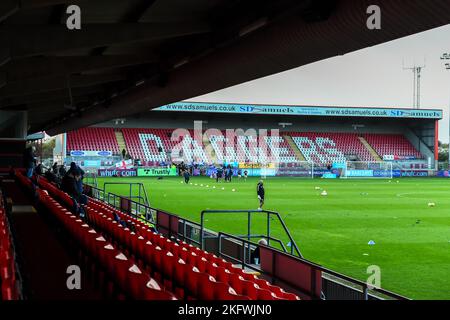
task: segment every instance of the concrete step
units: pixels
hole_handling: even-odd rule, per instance
[[[290,146],[294,152],[299,161],[307,161],[306,159],[293,140],[291,136],[289,136],[285,135],[284,137],[287,142]]]
[[[382,161],[382,159],[381,158],[373,148],[367,141],[364,137],[360,136],[358,138],[365,147],[370,153],[376,162],[377,161]]]

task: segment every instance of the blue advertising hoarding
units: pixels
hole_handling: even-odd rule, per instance
[[[442,119],[444,111],[436,109],[413,109],[391,108],[355,107],[336,107],[314,106],[269,105],[258,105],[242,104],[220,103],[186,102],[178,102],[176,103],[165,105],[152,110],[157,111],[196,112],[211,113],[224,113],[245,114],[280,115],[305,116],[349,117],[396,118],[404,118],[437,119]]]

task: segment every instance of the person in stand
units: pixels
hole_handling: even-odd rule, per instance
[[[266,246],[268,245],[266,239],[261,239],[258,241],[258,245],[254,251],[252,252],[251,257],[251,262],[254,264],[259,264],[261,263],[260,258],[260,245],[264,245]]]
[[[79,193],[82,193],[83,191],[83,180],[85,172],[74,162],[71,162],[69,171],[67,172],[73,172],[78,171],[80,174],[80,179],[77,180],[77,186]]]
[[[83,218],[85,217],[85,213],[83,209],[79,204],[87,204],[87,197],[81,193],[78,187],[78,182],[81,178],[81,171],[76,168],[75,169],[69,170],[62,180],[61,185],[61,190],[65,192],[72,198],[73,202],[73,212],[79,214]]]
[[[61,182],[56,173],[55,175],[54,171],[53,166],[52,169],[48,169],[45,173],[45,178],[50,182],[52,182],[58,185],[59,186]]]
[[[56,162],[55,161],[51,169],[53,174],[57,175],[58,173],[58,163]]]
[[[67,172],[65,167],[63,163],[59,168],[59,169],[58,173],[60,178],[62,179],[66,174]]]
[[[34,171],[35,174],[40,176],[44,175],[44,167],[42,163],[41,163],[37,165]]]
[[[126,151],[124,148],[121,153],[122,153],[122,157],[125,161]]]
[[[23,156],[24,165],[26,169],[26,177],[31,178],[33,174],[36,165],[36,161],[35,150],[36,150],[35,146],[31,146],[27,148],[26,148],[24,152],[24,158]]]
[[[264,181],[260,180],[257,185],[257,195],[259,202],[259,206],[258,210],[262,210],[262,208],[264,204],[265,192],[263,182]]]

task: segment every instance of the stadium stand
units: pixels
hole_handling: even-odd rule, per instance
[[[15,252],[14,248],[8,219],[6,214],[6,210],[3,202],[3,198],[0,191],[0,283],[1,287],[0,300],[17,300],[20,296],[18,288],[18,281],[16,274]]]
[[[113,128],[107,128],[87,127],[89,128],[84,128],[73,131],[67,133],[67,151],[76,151],[80,150],[85,151],[110,151],[114,154],[120,154],[119,147],[114,132]]]
[[[417,159],[422,159],[423,157],[411,144],[403,135],[383,134],[365,134],[364,137],[367,141],[382,158],[385,155],[393,155],[403,157],[413,157]]]
[[[374,161],[374,160],[369,151],[364,146],[358,138],[358,134],[348,133],[317,133],[305,132],[301,133],[297,132],[290,133],[295,143],[307,160],[319,164],[324,164],[334,162],[346,161],[348,156],[356,156],[361,161]]]
[[[101,284],[107,287],[110,295],[118,294],[118,298],[149,299],[159,299],[168,300],[172,299],[229,300],[299,300],[296,295],[286,292],[281,288],[240,269],[225,260],[182,241],[173,241],[153,232],[142,222],[98,200],[90,198],[87,207],[87,221],[83,221],[66,209],[73,206],[72,198],[41,177],[37,180],[39,201],[53,214],[67,231],[79,243],[86,261],[90,264],[90,270],[97,270],[97,277],[101,279],[110,279]],[[32,188],[32,182],[17,171],[16,175],[22,184]]]
[[[214,134],[208,134],[207,138],[214,152],[214,157],[204,151],[195,140],[193,130],[189,130],[190,137],[183,139],[181,147],[176,145],[182,140],[171,141],[172,129],[148,129],[126,128],[122,130],[127,150],[133,158],[142,160],[144,166],[152,166],[158,163],[170,161],[170,155],[178,155],[189,161],[203,161],[207,163],[227,161],[250,162],[267,162],[269,155],[280,163],[296,163],[300,161],[291,146],[283,136],[272,137],[272,136],[265,137],[268,147],[267,151],[258,147],[258,136],[239,136],[231,137],[234,141],[234,147],[227,146],[228,137],[226,131],[221,131]],[[282,134],[292,137],[296,146],[306,161],[321,165],[349,160],[364,161],[376,161],[380,159],[363,144],[359,137],[363,137],[381,159],[384,155],[407,156],[422,159],[423,157],[403,135],[381,134],[334,133],[316,132],[287,132]],[[68,133],[68,153],[72,150],[109,150],[117,153],[119,148],[114,136],[113,128],[88,128]]]
[[[170,139],[171,130],[161,129],[122,129],[122,131],[128,152],[133,158],[150,161],[150,162],[167,161],[167,152],[173,148],[174,144]],[[158,147],[162,148],[161,153],[158,149]]]
[[[226,132],[222,130],[221,135],[213,134],[207,135],[215,154],[215,159],[220,162],[225,160],[232,161],[244,162],[248,159],[255,162],[264,162],[269,155],[276,157],[281,162],[298,162],[294,152],[283,137],[270,137],[265,138],[268,144],[269,148],[268,152],[261,152],[256,146],[258,141],[256,136],[248,136],[234,137],[234,140],[236,148],[226,147]],[[127,148],[132,157],[145,161],[145,165],[151,165],[158,162],[169,161],[169,154],[177,148],[178,140],[172,141],[171,136],[174,129],[122,129]],[[195,143],[193,130],[189,130],[190,137],[184,139],[182,148],[183,156],[191,160],[201,160],[205,162],[213,162],[212,156],[207,154]]]

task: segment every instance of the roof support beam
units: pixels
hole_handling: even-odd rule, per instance
[[[57,89],[57,90],[26,95],[25,96],[5,98],[0,100],[0,109],[4,109],[11,106],[23,105],[40,103],[50,101],[64,101],[69,100],[69,94],[67,89]],[[98,86],[83,88],[73,88],[72,92],[72,96],[75,98],[97,94],[105,89],[102,84]]]
[[[169,72],[169,80],[166,86],[158,87],[146,83],[112,100],[107,112],[95,106],[78,118],[65,121],[48,123],[47,132],[51,135],[76,128],[90,125],[119,117],[146,111],[155,107],[192,97],[198,96],[221,89],[328,58],[347,53],[441,26],[450,23],[450,8],[447,0],[410,0],[406,6],[404,0],[383,0],[383,26],[381,30],[368,30],[365,12],[370,1],[366,0],[340,0],[336,9],[327,20],[309,24],[296,17],[288,18],[248,35],[229,46],[214,51],[209,55],[186,64]]]
[[[142,56],[138,55],[133,56],[127,55],[122,56],[75,57],[34,57],[26,59],[21,59],[11,62],[3,68],[0,68],[0,72],[5,71],[8,75],[8,82],[21,81],[36,78],[59,76],[77,73],[81,73],[91,71],[100,71],[155,62],[159,59],[153,55]]]
[[[29,9],[34,8],[45,7],[63,4],[68,4],[66,5],[73,4],[77,4],[81,2],[83,0],[21,0],[21,2],[22,8]]]
[[[157,0],[141,0],[137,5],[133,7],[130,11],[126,12],[119,22],[122,23],[134,23],[139,22],[140,19],[146,12],[155,2]],[[98,47],[93,50],[92,54],[95,55],[103,55],[106,51],[108,49],[107,45],[102,47]]]
[[[18,0],[1,0],[0,3],[0,22],[1,22],[5,20],[10,16],[15,13],[20,9],[20,4]]]
[[[10,61],[11,59],[10,51],[8,47],[5,44],[4,46],[4,42],[0,41],[0,67],[4,65]]]
[[[0,73],[0,89],[4,87],[6,84],[6,74],[1,72]]]
[[[17,96],[21,96],[36,93],[52,91],[60,89],[64,89],[69,87],[73,88],[86,87],[104,83],[114,82],[119,81],[124,79],[124,77],[120,75],[91,75],[87,76],[81,75],[70,76],[70,83],[68,83],[67,77],[56,77],[45,80],[40,79],[38,80],[32,80],[21,82],[11,83],[0,90],[0,96],[4,98]]]
[[[0,27],[0,43],[11,43],[10,51],[13,58],[18,58],[49,53],[62,52],[71,50],[95,48],[95,47],[134,43],[146,41],[170,39],[171,38],[189,35],[206,33],[210,31],[210,27],[204,23],[191,22],[182,24],[162,23],[153,23],[143,24],[137,23],[115,24],[97,24],[83,25],[81,30],[69,31],[65,25],[36,25],[18,26],[6,25]]]

